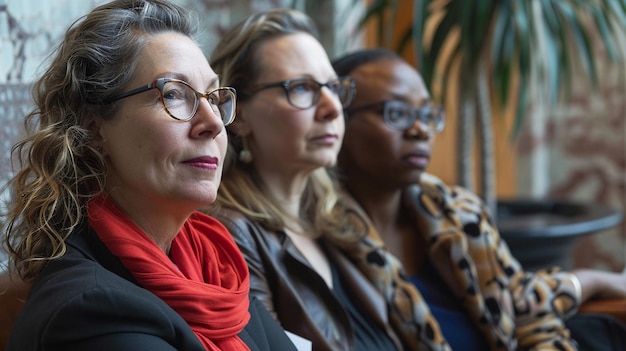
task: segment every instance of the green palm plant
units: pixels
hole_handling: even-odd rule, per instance
[[[573,71],[582,65],[594,88],[598,81],[596,66],[596,51],[592,42],[596,35],[613,62],[622,61],[624,55],[617,40],[626,32],[626,0],[413,0],[413,22],[402,30],[399,40],[392,41],[392,33],[398,12],[402,9],[398,0],[376,0],[368,5],[361,21],[361,27],[373,21],[378,32],[379,45],[391,48],[401,53],[413,42],[417,65],[431,91],[437,83],[441,86],[439,99],[445,103],[447,87],[456,87],[459,93],[458,114],[458,182],[463,186],[471,188],[473,183],[470,157],[475,135],[480,136],[481,170],[481,195],[490,207],[495,210],[495,182],[493,160],[492,102],[503,108],[509,103],[516,104],[513,136],[517,136],[528,106],[531,91],[538,97],[547,97],[545,106],[551,106],[559,102],[568,92]],[[452,75],[454,64],[460,64],[459,75]],[[511,99],[512,92],[517,94]]]

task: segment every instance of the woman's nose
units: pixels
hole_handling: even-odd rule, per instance
[[[417,138],[421,140],[429,140],[432,136],[433,132],[428,124],[423,122],[420,118],[416,118],[414,122],[410,126],[409,128],[405,130],[405,135],[410,138]]]
[[[327,87],[322,87],[320,90],[320,99],[317,108],[319,113],[316,114],[316,118],[323,120],[331,120],[336,118],[340,116],[342,111],[342,107],[341,102],[337,94],[335,93]]]
[[[224,128],[223,118],[209,102],[206,98],[200,98],[199,105],[195,115],[191,121],[196,121],[198,128],[195,132],[199,135],[208,136],[214,138],[221,133]]]

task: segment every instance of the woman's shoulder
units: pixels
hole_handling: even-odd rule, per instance
[[[426,196],[432,198],[438,198],[440,202],[450,205],[454,207],[457,202],[461,201],[465,203],[471,203],[479,207],[484,206],[483,202],[478,195],[463,187],[456,185],[449,185],[436,176],[428,173],[423,173],[420,178],[420,182],[408,188],[407,191],[414,197]]]
[[[235,238],[242,237],[250,237],[266,235],[269,232],[259,223],[251,219],[241,212],[230,208],[219,208],[210,212],[210,215],[226,227],[226,228]]]
[[[208,214],[225,225],[233,223],[249,223],[253,222],[241,212],[237,210],[225,207],[217,207],[219,208],[214,208],[209,211]]]
[[[48,263],[31,288],[21,313],[15,323],[10,345],[22,345],[12,349],[36,349],[42,345],[55,343],[68,346],[68,350],[73,349],[69,345],[82,343],[79,339],[107,341],[110,335],[119,334],[118,340],[124,338],[124,343],[133,343],[136,338],[131,335],[141,335],[140,330],[158,332],[162,340],[154,341],[159,343],[166,339],[175,340],[178,333],[193,332],[184,330],[185,322],[170,308],[154,295],[130,281],[104,267],[90,257],[72,247],[68,247],[68,251],[62,258]]]
[[[106,304],[117,304],[122,300],[140,300],[145,302],[139,305],[152,304],[161,300],[135,283],[133,279],[124,268],[117,268],[108,263],[106,267],[93,256],[87,255],[69,245],[66,254],[59,259],[49,262],[34,283],[27,299],[27,304],[41,304],[44,310],[53,310],[73,303],[78,304],[82,303],[89,304],[89,301],[96,301],[103,309]]]
[[[432,195],[437,194],[446,195],[450,193],[460,187],[453,186],[446,184],[443,180],[436,176],[432,174],[428,173],[422,173],[419,183],[409,188],[414,192],[418,192],[432,194]]]
[[[221,208],[210,212],[213,217],[224,225],[239,247],[248,262],[254,257],[261,255],[279,255],[285,243],[286,234],[281,231],[277,231],[269,230],[260,223],[248,217],[243,212],[228,208]]]

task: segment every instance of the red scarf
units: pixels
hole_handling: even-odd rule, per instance
[[[169,256],[110,200],[104,196],[99,196],[88,203],[89,223],[98,236],[115,256],[119,257],[124,265],[132,274],[141,286],[152,292],[173,309],[186,321],[207,350],[250,350],[237,335],[245,326],[250,318],[248,310],[249,275],[246,263],[226,228],[213,218],[197,212],[192,214],[178,233],[172,243]]]

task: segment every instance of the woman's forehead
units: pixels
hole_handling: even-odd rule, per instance
[[[151,80],[157,78],[166,73],[176,75],[176,78],[185,80],[191,83],[199,84],[203,85],[209,81],[215,79],[216,75],[211,68],[206,58],[201,50],[195,42],[190,38],[182,34],[173,32],[166,32],[154,36],[143,48],[138,57],[137,71],[135,73],[135,78],[141,81]],[[196,88],[206,88],[204,86]]]
[[[297,76],[315,76],[320,74],[329,75],[334,75],[334,71],[331,66],[330,61],[322,45],[314,37],[307,33],[293,33],[269,39],[260,45],[256,53],[258,65],[261,76],[275,77],[280,76],[285,79]]]
[[[350,74],[357,81],[357,93],[355,97],[370,98],[374,95],[386,94],[393,95],[428,95],[428,92],[421,77],[414,68],[403,61],[395,59],[386,59],[369,63],[360,66]]]

